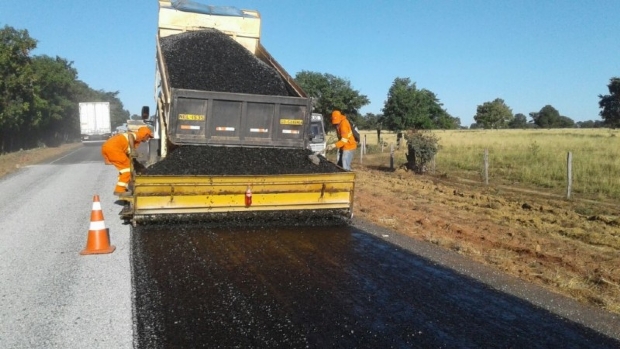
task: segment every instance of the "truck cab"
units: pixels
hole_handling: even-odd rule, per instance
[[[310,138],[308,148],[314,152],[319,152],[324,153],[326,146],[326,134],[324,124],[324,120],[322,115],[317,113],[312,113],[310,124]]]

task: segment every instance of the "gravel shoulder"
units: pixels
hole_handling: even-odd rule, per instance
[[[0,280],[0,348],[131,348],[133,334],[131,288],[129,258],[129,229],[116,218],[118,210],[111,192],[117,173],[99,161],[83,161],[85,152],[89,152],[94,160],[98,153],[80,146],[73,146],[26,152],[19,157],[19,171],[0,179]],[[112,254],[83,256],[79,254],[86,246],[94,195],[99,195],[107,228],[116,251]],[[27,163],[36,159],[37,164]]]

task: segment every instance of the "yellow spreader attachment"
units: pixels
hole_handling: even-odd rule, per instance
[[[237,213],[263,211],[277,212],[282,211],[335,211],[349,217],[352,213],[355,175],[354,171],[337,173],[237,176],[185,176],[135,175],[134,180],[133,196],[126,198],[127,206],[121,213],[122,218],[135,224],[144,220],[173,219],[192,215],[226,213]]]

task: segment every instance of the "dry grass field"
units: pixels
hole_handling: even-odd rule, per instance
[[[620,131],[605,129],[556,129],[552,130],[465,130],[433,131],[439,138],[440,150],[436,157],[434,172],[445,177],[452,177],[483,182],[484,151],[488,149],[489,159],[489,182],[494,184],[511,185],[545,191],[559,195],[565,196],[567,188],[567,154],[572,153],[572,185],[571,196],[602,201],[620,201]],[[385,151],[389,152],[389,144],[395,144],[396,138],[394,133],[381,132]],[[365,131],[368,146],[377,146],[377,132]],[[395,163],[401,164],[405,161],[404,151],[395,153]]]

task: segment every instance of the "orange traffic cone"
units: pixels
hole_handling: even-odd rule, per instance
[[[93,203],[90,222],[90,225],[88,233],[88,238],[86,248],[80,252],[81,255],[98,254],[103,254],[112,253],[116,247],[110,245],[109,236],[109,232],[105,225],[102,211],[99,196],[95,195],[93,199]]]

